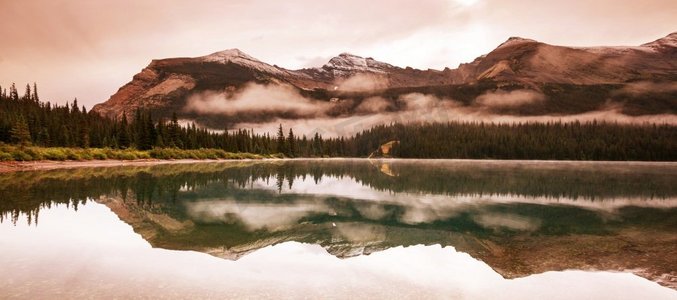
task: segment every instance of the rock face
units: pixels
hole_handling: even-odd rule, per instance
[[[200,116],[184,111],[188,97],[194,94],[209,91],[215,92],[236,91],[249,83],[286,85],[298,90],[301,95],[321,102],[348,95],[358,101],[366,96],[385,95],[391,97],[412,92],[429,93],[467,103],[471,103],[478,94],[500,88],[517,89],[527,88],[541,92],[558,101],[558,108],[535,111],[531,110],[531,114],[539,114],[583,112],[598,108],[597,105],[613,97],[620,97],[622,102],[631,102],[630,108],[623,112],[634,115],[664,113],[673,114],[677,112],[677,32],[663,38],[637,47],[596,47],[584,48],[555,46],[524,38],[512,37],[489,53],[455,69],[423,70],[393,66],[387,63],[346,53],[339,54],[320,67],[295,70],[290,70],[260,61],[237,49],[225,50],[201,57],[154,60],[108,100],[93,107],[94,111],[109,117],[120,116],[140,108],[150,109],[156,112],[156,116],[168,116],[175,112],[181,116],[194,119]],[[635,96],[634,100],[613,92],[628,84],[645,82],[661,84],[659,99]],[[366,88],[350,83],[373,82]],[[572,101],[587,101],[596,105],[580,105]],[[562,107],[580,107],[577,111],[568,111]],[[349,108],[346,113],[353,113]]]

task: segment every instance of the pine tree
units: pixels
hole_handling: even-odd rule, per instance
[[[287,139],[287,150],[286,155],[290,157],[295,157],[297,153],[296,144],[296,139],[293,133],[293,131],[290,127],[289,133]]]
[[[26,100],[31,100],[32,94],[31,89],[29,84],[26,84],[25,93],[24,91],[23,99]]]
[[[90,136],[89,124],[87,124],[86,119],[83,118],[79,123],[78,125],[79,129],[79,135],[78,139],[79,143],[78,147],[87,148],[90,146]]]
[[[144,140],[141,143],[139,149],[144,150],[152,149],[153,145],[155,145],[157,140],[157,133],[153,122],[150,114],[148,112],[144,118],[144,122],[142,132],[143,130],[143,136]]]
[[[313,155],[317,157],[322,157],[324,152],[322,140],[321,136],[316,132],[313,139],[313,148],[314,152]]]
[[[10,99],[15,101],[19,99],[18,94],[18,92],[16,88],[15,83],[11,83],[13,84],[10,87]]]
[[[22,145],[29,145],[31,142],[31,137],[28,125],[23,117],[19,117],[15,122],[10,132],[11,140],[14,144],[15,143]]]
[[[179,125],[177,116],[176,112],[173,112],[171,120],[171,123],[169,127],[170,146],[175,147],[179,147],[179,148],[183,147],[181,140],[180,133],[180,125]]]
[[[286,142],[286,141],[283,129],[281,124],[280,123],[277,135],[277,144],[276,151],[279,153],[283,154],[287,153]]]
[[[157,139],[156,146],[162,148],[166,147],[167,133],[166,123],[164,119],[160,118],[158,121],[156,131],[157,135]]]
[[[82,126],[80,127],[79,138],[79,147],[86,148],[90,147],[89,130],[87,126]]]
[[[76,114],[80,113],[78,103],[77,98],[74,98],[74,100],[71,107],[71,112]]]
[[[131,141],[129,133],[129,127],[126,115],[126,113],[122,113],[122,119],[119,125],[118,137],[117,141],[118,147],[122,148],[123,149],[129,148],[130,144],[131,146]]]
[[[39,103],[40,100],[38,94],[37,84],[34,81],[33,88],[33,101],[36,101],[34,102]]]

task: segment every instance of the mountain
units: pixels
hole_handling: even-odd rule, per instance
[[[460,67],[470,74],[470,80],[489,79],[503,81],[514,81],[533,84],[544,83],[555,83],[585,85],[596,84],[613,84],[644,80],[674,80],[677,72],[677,33],[673,33],[662,39],[637,47],[600,47],[582,48],[554,46],[532,40],[515,37],[509,39],[487,55],[477,59],[472,63]]]
[[[226,99],[241,92],[252,84],[268,86],[283,86],[318,104],[341,105],[340,109],[329,110],[328,116],[332,117],[353,115],[360,112],[358,108],[365,98],[380,96],[391,102],[390,112],[404,108],[397,100],[402,94],[421,93],[457,101],[466,106],[476,105],[479,96],[497,91],[530,90],[543,94],[546,102],[501,109],[495,113],[514,115],[556,115],[577,114],[599,110],[609,106],[620,107],[621,112],[628,115],[677,114],[677,32],[650,43],[631,47],[570,47],[550,45],[529,39],[512,37],[489,53],[454,69],[446,68],[442,70],[404,68],[343,52],[320,67],[290,70],[258,60],[237,49],[227,50],[200,57],[154,60],[105,102],[94,106],[93,111],[109,117],[130,113],[139,108],[152,109],[156,116],[168,117],[175,112],[182,118],[196,120],[203,125],[220,129],[238,122],[257,122],[276,117],[293,119],[304,117],[288,113],[262,118],[256,109],[239,114],[235,122],[221,115],[185,109],[190,97],[207,92],[226,95],[221,104],[229,105]],[[351,100],[343,104],[336,100]]]
[[[389,81],[385,87],[404,87],[451,84],[455,83],[450,76],[452,70],[440,71],[429,70],[425,71],[408,68],[404,69],[368,58],[364,58],[346,53],[341,54],[333,58],[323,67],[297,70],[289,70],[262,62],[237,49],[231,49],[196,58],[177,58],[154,60],[128,83],[122,87],[107,101],[94,107],[94,111],[107,116],[120,116],[124,111],[131,112],[140,107],[163,110],[182,111],[187,96],[193,93],[203,91],[220,91],[230,88],[242,88],[246,83],[275,84],[288,84],[304,92],[325,100],[332,98],[328,94],[340,81],[359,75],[366,75]]]

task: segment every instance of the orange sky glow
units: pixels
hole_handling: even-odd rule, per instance
[[[393,0],[363,1],[359,0],[333,1],[301,0],[275,1],[250,0],[211,1],[129,0],[103,1],[25,0],[0,0],[0,83],[4,88],[15,81],[21,91],[27,82],[37,82],[43,100],[64,103],[76,97],[88,107],[105,100],[153,59],[186,56],[199,56],[230,48],[237,48],[263,61],[292,69],[321,65],[342,51],[372,57],[395,65],[427,69],[454,68],[490,51],[511,36],[521,36],[552,44],[578,46],[617,45],[637,45],[657,39],[677,30],[677,0],[622,1],[602,0],[574,1],[500,0],[425,0],[413,1]]]

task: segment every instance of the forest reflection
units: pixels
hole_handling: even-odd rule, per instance
[[[383,160],[338,159],[334,160],[294,160],[248,161],[105,168],[85,168],[0,174],[0,222],[16,222],[24,219],[38,227],[40,211],[62,203],[74,209],[89,201],[106,206],[154,247],[177,250],[194,250],[229,259],[237,259],[260,248],[289,241],[320,245],[337,258],[361,255],[394,247],[421,244],[451,246],[486,262],[507,278],[555,270],[578,269],[642,270],[640,275],[659,281],[673,278],[674,263],[665,259],[675,255],[677,240],[677,164],[639,163],[584,163],[562,162]]]
[[[209,199],[229,197],[237,201],[250,201],[254,199],[266,202],[286,201],[326,194],[340,198],[380,200],[387,204],[396,204],[414,199],[436,198],[440,201],[478,201],[489,198],[499,201],[513,199],[530,202],[547,200],[577,202],[582,206],[587,202],[635,200],[635,206],[652,199],[669,206],[677,195],[677,165],[607,163],[556,163],[445,161],[412,161],[326,160],[301,160],[294,161],[240,162],[163,165],[154,166],[68,169],[0,174],[0,216],[4,219],[16,220],[20,213],[28,215],[31,222],[37,222],[39,209],[55,203],[67,203],[76,209],[79,203],[104,196],[116,196],[126,200],[131,199],[140,205],[171,204],[180,201],[202,201]],[[388,194],[376,196],[380,191]]]

